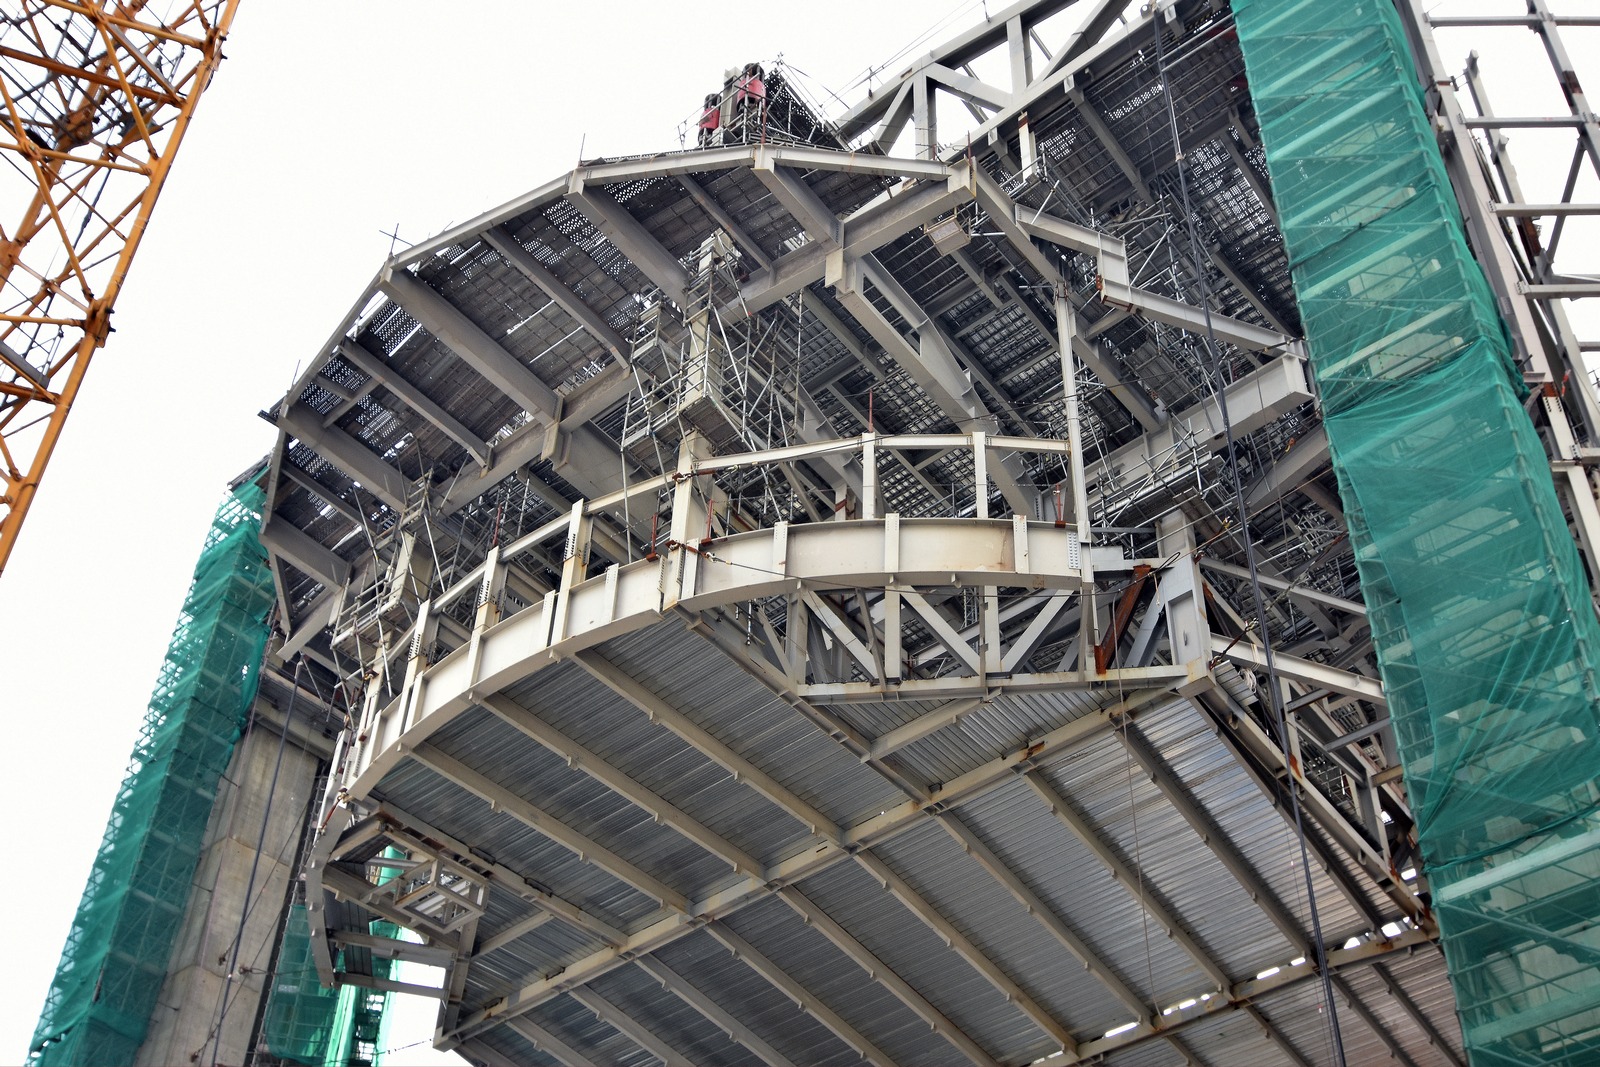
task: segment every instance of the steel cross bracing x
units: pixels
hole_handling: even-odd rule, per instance
[[[143,1],[108,5],[99,0],[47,0],[20,6],[0,20],[0,154],[15,172],[5,175],[7,216],[0,223],[0,572],[4,568],[92,358],[109,337],[115,302],[196,105],[223,57],[221,50],[236,8],[236,0],[191,0],[152,12]]]
[[[1103,1056],[1159,1036],[1199,1059],[1242,1017],[1268,1057],[1316,1062],[1321,1038],[1303,1024],[1306,931],[1293,886],[1260,842],[1286,843],[1286,789],[1310,811],[1318,894],[1341,940],[1331,965],[1359,968],[1389,954],[1401,984],[1430,967],[1431,918],[1397,868],[1410,827],[1383,748],[1381,692],[1367,673],[1347,547],[1319,533],[1336,512],[1286,280],[1223,8],[1169,3],[1114,30],[1122,4],[1019,3],[912,69],[843,121],[839,145],[744,146],[589,164],[388,262],[280,406],[266,527],[290,648],[364,684],[362,710],[341,744],[311,867],[321,972],[333,978],[331,944],[375,913],[402,917],[453,958],[440,1021],[447,1040],[483,1062],[604,1062],[635,1055],[799,1063],[841,1043],[873,1063]],[[1224,344],[1233,451],[1187,336],[1206,328],[1189,299],[1195,267],[1165,237],[1172,148],[1153,133],[1145,39],[1166,33],[1189,165],[1205,218],[1212,327]],[[1247,466],[1261,541],[1276,544],[1269,632],[1309,643],[1282,656],[1296,714],[1287,739],[1266,729],[1253,673],[1260,630],[1230,605],[1239,547],[1212,488],[1225,461]],[[720,434],[753,397],[712,397],[720,416],[684,406],[628,445],[629,414],[675,396],[674,370],[697,345],[767,367],[774,446],[752,453]],[[952,96],[982,115],[971,147],[889,156],[897,126],[936,145],[938,102]],[[1408,1055],[1450,1028],[1448,1007],[1419,994],[1394,1026]],[[417,861],[404,904],[370,883],[366,863],[390,845]],[[812,1043],[803,1050],[760,1021],[784,1001]],[[981,83],[985,50],[1005,55],[1010,89]],[[1049,50],[1063,17],[1082,13],[1082,25]],[[1154,855],[1190,871],[1173,880]]]

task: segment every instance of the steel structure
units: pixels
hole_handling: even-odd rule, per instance
[[[218,64],[238,0],[189,0],[153,4],[145,0],[26,0],[0,19],[0,153],[7,165],[0,177],[0,194],[17,214],[0,221],[0,572],[6,563],[93,355],[108,339],[114,305],[195,107]]]
[[[286,640],[354,698],[305,870],[311,949],[324,980],[440,998],[438,1041],[480,1063],[732,1063],[1327,1062],[1330,1036],[1311,923],[1314,894],[1348,1062],[1466,1063],[1321,421],[1232,17],[1225,3],[1027,0],[920,58],[833,123],[822,122],[778,70],[787,109],[753,110],[728,95],[717,143],[692,151],[584,165],[387,263],[278,405],[264,528]],[[1600,418],[1559,300],[1586,294],[1504,220],[1581,208],[1520,204],[1502,144],[1483,155],[1439,65],[1421,5],[1398,5],[1416,44],[1476,253],[1503,301],[1582,546],[1596,543],[1588,463]],[[372,968],[375,957],[446,965],[442,989],[405,986]],[[417,930],[424,946],[374,939],[374,919]],[[1581,164],[1593,122],[1570,77]],[[1536,0],[1523,24],[1558,42],[1554,21]],[[1179,164],[1193,196],[1196,249],[1179,206]],[[1224,473],[1239,470],[1251,522],[1242,525]],[[1267,610],[1250,604],[1247,529]],[[1290,713],[1282,735],[1267,712],[1274,695]]]

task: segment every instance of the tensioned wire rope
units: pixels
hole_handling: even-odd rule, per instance
[[[1157,87],[1164,97],[1189,247],[1205,328],[1204,344],[1212,389],[1216,396],[1228,451],[1226,460],[1249,576],[1252,604],[1256,612],[1268,678],[1268,702],[1278,742],[1287,751],[1289,737],[1281,687],[1258,568],[1257,554],[1250,527],[1250,514],[1238,468],[1236,443],[1223,385],[1220,354],[1210,308],[1174,99],[1168,84],[1160,9],[1153,3],[1148,5],[1152,18]],[[1287,789],[1299,851],[1317,966],[1334,1064],[1345,1067],[1346,1059],[1339,1027],[1335,996],[1319,914],[1303,816],[1292,773]]]

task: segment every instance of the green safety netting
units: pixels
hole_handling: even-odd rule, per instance
[[[301,903],[291,907],[285,923],[262,1027],[262,1036],[268,1051],[283,1062],[322,1067],[334,1037],[341,990],[320,985],[312,950],[306,907]]]
[[[29,1062],[40,1066],[131,1064],[143,1040],[179,930],[215,795],[255,692],[274,589],[259,538],[263,492],[249,482],[227,496],[212,523],[133,752],[30,1047]]]
[[[1232,0],[1351,536],[1467,1047],[1474,1065],[1600,1063],[1600,711],[1595,672],[1600,633],[1585,576],[1552,484],[1546,455],[1521,402],[1525,395],[1486,279],[1472,258],[1398,17],[1389,0]]]
[[[305,905],[292,905],[284,927],[261,1034],[266,1050],[280,1061],[311,1067],[373,1067],[381,1061],[390,994],[349,984],[334,988],[321,986],[315,966]],[[369,932],[378,937],[399,938],[399,926],[379,919],[369,924]],[[373,976],[382,979],[391,977],[392,961],[372,958],[369,965]],[[383,882],[399,871],[388,869]],[[342,969],[343,959],[336,961],[336,969]],[[385,855],[396,855],[392,848]]]

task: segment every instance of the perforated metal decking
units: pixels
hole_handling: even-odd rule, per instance
[[[1597,814],[1600,720],[1595,671],[1600,635],[1584,575],[1552,484],[1545,453],[1520,402],[1523,390],[1484,276],[1471,256],[1397,17],[1387,0],[1331,4],[1315,0],[1233,0],[1237,24],[1338,475],[1466,1040],[1474,1064],[1594,1063],[1600,1056],[1600,818]]]
[[[255,692],[274,592],[265,553],[258,540],[263,499],[262,489],[251,481],[228,495],[215,516],[177,624],[135,748],[30,1047],[30,1063],[44,1065],[132,1063],[144,1037],[181,924],[219,782],[231,756]]]

